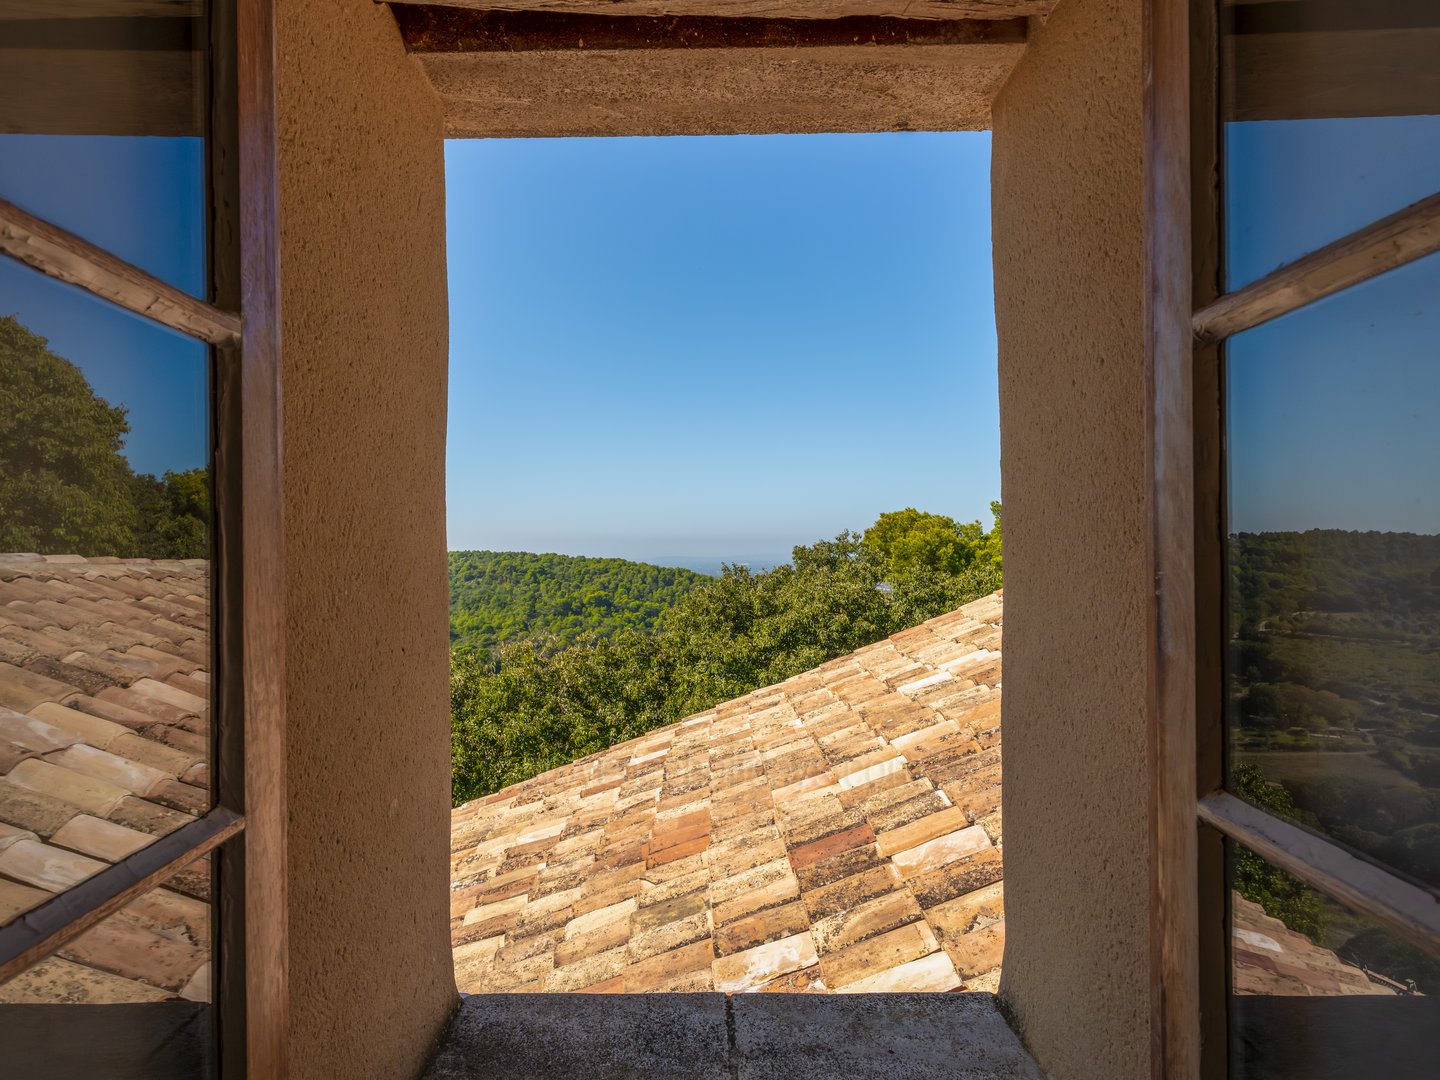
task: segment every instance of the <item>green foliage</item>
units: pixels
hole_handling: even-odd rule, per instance
[[[137,511],[130,496],[131,470],[119,452],[129,428],[123,408],[112,407],[95,394],[77,367],[49,350],[45,340],[30,332],[12,316],[0,318],[0,508],[0,550],[42,553],[133,554]]]
[[[1229,544],[1231,636],[1228,659],[1231,738],[1236,760],[1259,766],[1269,778],[1283,783],[1298,813],[1308,815],[1318,829],[1365,854],[1431,885],[1440,883],[1440,603],[1440,535],[1314,530],[1234,535]]]
[[[207,557],[208,549],[209,495],[205,469],[156,477],[134,474],[120,450],[130,429],[124,409],[101,400],[75,365],[49,350],[45,341],[12,317],[0,317],[0,551],[163,558]]]
[[[451,674],[453,790],[456,803],[495,791],[671,722],[667,696],[669,668],[654,636],[624,628],[609,638],[593,635],[569,648],[558,648],[556,640],[544,636],[502,645],[494,661],[479,651],[452,650]]]
[[[801,672],[990,593],[1002,585],[998,559],[974,559],[958,573],[911,565],[897,571],[856,533],[845,532],[835,539],[793,549],[792,563],[758,574],[742,566],[726,566],[722,577],[691,585],[649,629],[624,625],[583,635],[571,645],[553,634],[512,641],[493,651],[453,648],[451,671],[453,795],[457,803],[481,796]],[[982,534],[975,547],[983,549],[988,539]]]
[[[461,551],[449,553],[452,646],[486,649],[523,637],[549,635],[552,648],[568,646],[589,635],[611,636],[623,629],[653,632],[662,614],[688,592],[714,579],[689,571],[621,560],[516,552]]]
[[[210,497],[207,470],[198,468],[179,473],[166,472],[160,480],[144,473],[134,477],[133,497],[138,510],[137,549],[149,558],[206,558],[209,554]]]
[[[994,530],[987,535],[979,521],[961,524],[946,516],[921,512],[911,508],[882,514],[864,534],[863,545],[881,560],[887,574],[892,577],[918,571],[956,575],[972,567],[1001,567],[1000,503],[992,501],[991,508],[995,518]]]
[[[1232,864],[1232,886],[1246,899],[1261,905],[1267,914],[1314,941],[1318,941],[1325,928],[1325,908],[1321,895],[1290,874],[1273,866],[1253,851],[1236,846]],[[1235,794],[1261,808],[1293,820],[1304,820],[1305,816],[1294,804],[1289,793],[1282,785],[1268,781],[1257,767],[1241,763],[1234,770],[1230,785]]]

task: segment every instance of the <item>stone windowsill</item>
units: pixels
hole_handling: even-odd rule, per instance
[[[1004,1020],[991,994],[971,993],[819,995],[768,993],[727,996],[719,993],[612,995],[558,994],[465,995],[424,1076],[426,1080],[702,1080],[990,1080],[1043,1080],[1043,1076]]]

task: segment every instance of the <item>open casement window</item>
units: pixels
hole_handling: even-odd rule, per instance
[[[1157,589],[1157,910],[1164,994],[1160,1073],[1242,1079],[1382,1075],[1398,1080],[1436,1075],[1440,1022],[1440,388],[1440,7],[1410,0],[1200,0],[1152,5],[1152,302]]]
[[[0,1038],[7,1076],[283,1076],[285,956],[282,748],[283,624],[276,604],[280,558],[272,62],[269,4],[250,0],[105,0],[70,6],[0,0]]]

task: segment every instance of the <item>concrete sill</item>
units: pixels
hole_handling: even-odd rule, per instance
[[[992,994],[970,993],[823,995],[767,993],[729,996],[717,993],[616,995],[554,994],[466,995],[423,1077],[428,1080],[730,1080],[1044,1080],[997,1009]]]

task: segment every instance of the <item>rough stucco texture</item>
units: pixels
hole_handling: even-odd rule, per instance
[[[443,134],[440,102],[404,49],[388,9],[366,0],[277,0],[282,339],[287,567],[290,955],[293,1077],[397,1078],[417,1075],[456,1001],[448,934],[449,761],[444,485],[447,363]]]
[[[1026,1044],[1056,1080],[1149,1076],[1148,832],[1144,624],[1146,565],[1140,4],[1127,0],[1063,0],[1045,25],[1032,27],[1031,45],[995,103],[992,168],[1006,562],[1005,788],[1007,945],[1001,994]]]

